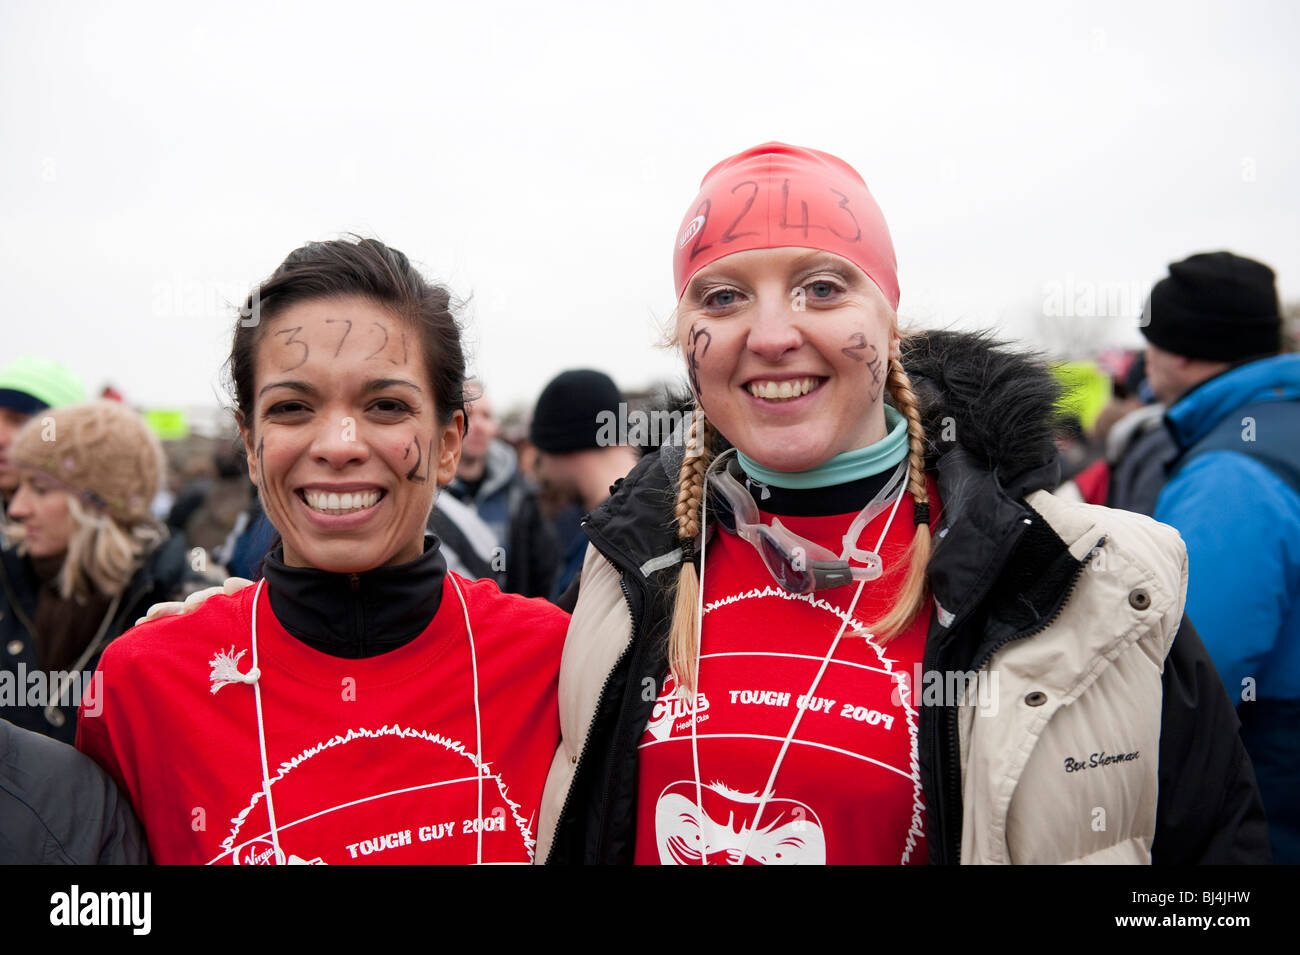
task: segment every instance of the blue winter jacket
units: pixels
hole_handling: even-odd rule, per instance
[[[1190,575],[1187,614],[1194,620],[1233,701],[1241,702],[1244,679],[1253,678],[1256,698],[1300,699],[1300,494],[1262,457],[1271,456],[1300,469],[1300,355],[1284,355],[1242,365],[1201,385],[1174,404],[1166,414],[1166,423],[1184,455],[1159,497],[1155,518],[1178,529],[1189,549]],[[1196,446],[1218,428],[1242,448],[1199,451]],[[1263,403],[1277,405],[1271,421],[1245,407]]]
[[[1253,762],[1269,822],[1273,856],[1276,863],[1300,864],[1300,667],[1300,355],[1285,355],[1244,364],[1197,387],[1168,409],[1165,422],[1182,452],[1158,501],[1155,518],[1175,527],[1187,542],[1190,580],[1185,613],[1194,621],[1242,720],[1242,738]]]

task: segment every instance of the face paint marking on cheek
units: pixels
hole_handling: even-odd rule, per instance
[[[703,399],[699,380],[699,369],[700,361],[706,354],[711,341],[711,335],[707,330],[698,328],[698,324],[693,324],[688,333],[688,347],[690,351],[688,359],[688,371],[691,385],[696,397],[697,401]]]
[[[428,460],[425,461],[424,449],[421,447],[420,440],[417,436],[413,441],[417,454],[416,460],[406,475],[406,479],[416,484],[426,484],[429,478],[433,461],[432,450],[432,441],[430,439]],[[425,466],[423,475],[419,473],[422,462]],[[409,456],[409,445],[407,449],[408,454],[403,457]]]
[[[256,456],[258,464],[258,477],[259,483],[263,478],[264,468],[263,459],[264,437],[259,439],[259,443],[256,452]]]
[[[413,442],[417,453],[417,457],[415,462],[406,475],[406,479],[415,483],[422,483],[422,479],[418,477],[418,472],[422,458],[422,450],[417,436]],[[403,459],[409,457],[410,445],[408,445]]]
[[[871,374],[873,381],[870,397],[873,402],[879,398],[883,387],[883,364],[876,346],[872,345],[870,346],[873,356],[867,366]]]
[[[277,331],[274,335],[289,335],[282,344],[287,347],[291,345],[296,345],[302,349],[301,359],[295,364],[281,367],[281,372],[288,372],[302,366],[308,359],[310,353],[308,344],[295,336],[302,331],[302,325]]]
[[[841,349],[842,354],[851,359],[860,362],[865,361],[864,356],[855,353],[869,347],[864,332],[855,332],[849,339],[851,344]]]

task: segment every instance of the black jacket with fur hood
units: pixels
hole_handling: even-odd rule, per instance
[[[1049,686],[1050,704],[1020,714],[1037,719],[1030,743],[998,741],[988,722],[976,726],[957,705],[921,705],[917,745],[932,863],[1063,860],[1180,863],[1268,862],[1267,832],[1254,774],[1239,737],[1239,723],[1200,639],[1182,612],[1187,566],[1176,533],[1143,517],[1060,501],[1047,493],[1060,481],[1052,430],[1057,386],[1042,364],[978,334],[935,332],[903,340],[903,360],[920,401],[927,438],[927,469],[935,475],[943,509],[927,574],[935,605],[922,664],[926,672],[978,671],[1015,653],[1053,657],[1058,642],[1103,629],[1121,635],[1098,652],[1069,688]],[[648,680],[662,686],[679,545],[672,513],[682,449],[672,442],[642,460],[584,526],[592,543],[560,674],[562,743],[546,787],[539,830],[538,859],[554,863],[629,863],[636,846],[637,745],[650,717],[655,695],[643,692]],[[1158,726],[1151,699],[1150,750],[1158,737],[1158,770],[1146,762],[1145,793],[1132,811],[1142,835],[1100,851],[1055,850],[1046,816],[1057,793],[1068,800],[1072,781],[1059,771],[1058,753],[1039,739],[1088,735],[1098,711],[1108,727],[1135,674],[1151,697],[1159,691]],[[1040,811],[1023,813],[1018,825],[1030,833],[1018,846],[1002,832],[1008,810],[1003,799],[999,821],[981,826],[1010,784]],[[1009,769],[1003,756],[975,757],[990,750],[1052,750],[1022,776],[1028,756]],[[604,597],[587,593],[589,571],[607,566],[617,573],[616,589],[593,572],[590,587],[605,586]],[[1083,574],[1102,550],[1109,552],[1113,574]]]

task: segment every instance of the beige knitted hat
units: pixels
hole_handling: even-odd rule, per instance
[[[163,452],[156,437],[138,414],[119,402],[97,401],[37,412],[16,436],[10,456],[17,466],[40,471],[124,525],[131,525],[150,518],[152,501],[158,491],[164,470]]]

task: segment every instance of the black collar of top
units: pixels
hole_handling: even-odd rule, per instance
[[[381,567],[356,574],[331,573],[308,567],[290,567],[283,562],[283,548],[278,548],[266,557],[263,570],[271,606],[277,619],[291,635],[316,650],[337,657],[353,659],[377,656],[409,643],[429,626],[440,604],[447,567],[436,536],[426,534],[423,555],[410,563]]]
[[[882,490],[894,472],[894,468],[890,467],[881,473],[841,484],[821,488],[799,489],[787,489],[761,483],[741,472],[736,476],[750,492],[761,512],[778,516],[815,517],[857,513]]]

